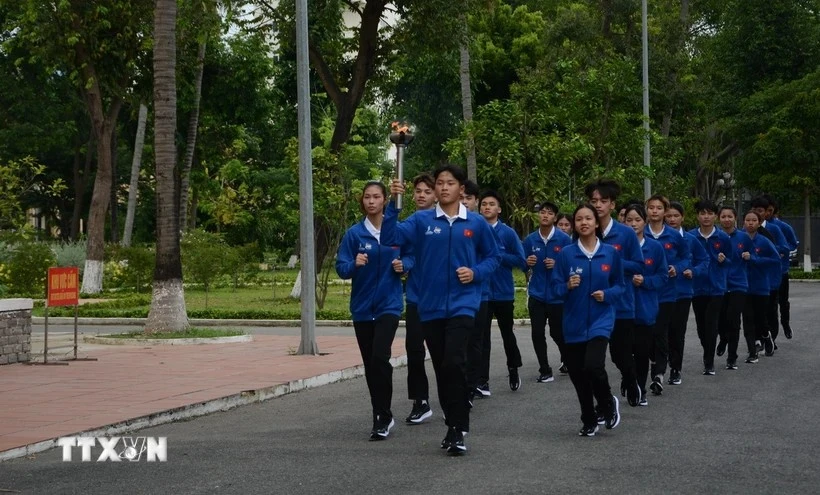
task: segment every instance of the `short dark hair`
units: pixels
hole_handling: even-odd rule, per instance
[[[768,207],[770,203],[765,197],[761,196],[757,196],[751,200],[750,204],[752,208],[768,208]]]
[[[624,205],[620,207],[619,210],[624,209],[632,205],[643,205],[642,201],[636,198],[631,198],[620,204]]]
[[[452,164],[444,164],[437,167],[433,172],[433,177],[437,180],[440,174],[445,172],[449,172],[461,185],[466,185],[467,178],[467,174],[462,168]]]
[[[489,197],[495,198],[499,204],[503,201],[501,197],[496,191],[492,190],[486,190],[480,195],[479,202]]]
[[[551,201],[547,200],[543,200],[538,202],[534,204],[534,211],[539,212],[544,209],[551,210],[554,214],[559,215],[560,210],[557,204]]]
[[[429,173],[425,172],[416,176],[413,180],[413,186],[416,187],[421,183],[423,183],[432,189],[434,189],[435,185],[435,181],[433,177]]]
[[[685,216],[685,209],[681,203],[676,201],[670,201],[669,205],[669,209],[674,209],[678,211],[681,215],[681,216]]]
[[[670,209],[670,203],[669,199],[665,196],[661,194],[654,194],[647,199],[645,203],[648,206],[649,201],[657,201],[661,202],[665,210]]]
[[[762,197],[769,201],[769,205],[773,207],[774,211],[774,213],[778,213],[779,209],[777,202],[774,198],[774,197],[767,193],[765,193],[760,196]]]
[[[629,214],[631,211],[635,211],[643,220],[645,223],[647,219],[646,209],[641,204],[637,203],[630,203],[626,208],[625,216]]]
[[[695,209],[697,212],[706,211],[714,213],[717,213],[718,211],[717,205],[712,200],[704,199],[699,199],[695,204]]]
[[[596,237],[603,240],[603,232],[598,215],[596,208],[587,202],[579,204],[573,212],[571,216],[570,222],[572,226],[572,230],[573,234],[572,236],[573,240],[577,240],[579,236],[575,227],[575,218],[578,212],[582,209],[588,209],[592,211],[594,217],[597,224],[595,231]]]
[[[733,206],[727,205],[723,205],[719,208],[718,215],[719,215],[725,210],[729,210],[732,212],[736,219],[737,219],[738,215],[737,210]]]
[[[619,184],[615,181],[610,179],[598,179],[585,186],[584,191],[587,198],[591,199],[594,192],[597,190],[602,199],[609,199],[615,202],[621,191]]]
[[[480,193],[480,189],[478,185],[471,180],[465,179],[462,183],[464,187],[464,194],[468,196],[474,196],[478,197]]]

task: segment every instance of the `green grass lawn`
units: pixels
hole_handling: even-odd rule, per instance
[[[207,295],[207,308],[205,290],[186,288],[185,292],[186,308],[190,318],[241,319],[299,319],[301,312],[300,301],[289,297],[291,285],[278,285],[237,288],[219,288],[210,290]],[[89,317],[146,317],[150,307],[150,294],[123,293],[119,291],[115,298],[101,302],[81,305],[79,309],[80,316]],[[329,287],[327,297],[323,308],[317,308],[317,319],[350,319],[349,306],[350,285],[333,284]],[[519,289],[516,293],[516,318],[523,318],[527,317],[525,292]],[[50,308],[49,312],[50,316],[73,316],[73,308]],[[34,309],[34,316],[43,316],[44,312],[42,305]],[[108,299],[104,293],[98,299]]]

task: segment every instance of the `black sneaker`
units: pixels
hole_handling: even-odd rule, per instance
[[[754,355],[749,355],[745,361],[745,363],[750,364],[754,364],[759,362],[758,355],[759,354],[752,354]]]
[[[739,368],[738,367],[735,361],[727,361],[726,368],[726,370],[736,370]]]
[[[715,370],[713,366],[706,366],[703,372],[704,377],[705,376],[714,376],[715,374]]]
[[[767,337],[762,340],[765,355],[768,356],[773,356],[774,352],[774,345],[773,341],[771,337]]]
[[[545,383],[552,382],[554,381],[554,377],[551,369],[545,373],[541,373],[538,377],[536,381],[539,383]]]
[[[645,391],[643,391],[641,395],[641,398],[639,402],[639,406],[648,406],[648,402],[647,400]]]
[[[773,348],[774,351],[778,350],[778,345],[776,343],[776,339],[774,338],[772,338]]]
[[[382,418],[377,416],[374,422],[374,426],[371,432],[370,441],[376,441],[383,440],[388,437],[391,428],[395,425],[395,421],[392,417],[388,418]]]
[[[682,382],[681,372],[679,370],[673,369],[672,369],[670,373],[669,384],[672,385],[680,385]]]
[[[479,386],[476,390],[480,393],[482,397],[487,397],[491,396],[491,392],[488,383],[484,383],[484,384]]]
[[[663,391],[662,378],[662,374],[654,376],[650,385],[650,389],[653,394],[654,395],[658,396],[662,395]],[[670,379],[671,381],[671,376]]]
[[[420,424],[432,416],[432,411],[427,401],[425,400],[417,400],[413,402],[413,407],[410,414],[406,419],[406,423],[411,424]]]
[[[759,353],[764,351],[764,347],[760,340],[759,340],[755,342],[755,349],[756,353]]]
[[[588,437],[594,437],[598,430],[598,424],[593,425],[584,425],[579,431],[579,436]]]
[[[446,435],[444,439],[442,440],[440,448],[443,449],[448,449],[450,446],[453,440],[453,436],[456,430],[452,428],[448,428],[447,434]]]
[[[627,387],[627,398],[628,404],[632,407],[636,407],[640,401],[641,391],[640,387],[636,381],[635,381]]]
[[[784,334],[787,339],[792,339],[793,335],[793,333],[789,323],[782,323],[783,329]]]
[[[723,356],[726,350],[727,344],[727,342],[721,339],[717,346],[716,354],[718,357]]]
[[[600,425],[604,425],[606,421],[605,415],[602,413],[598,413],[597,420],[597,424]]]
[[[613,400],[612,409],[609,415],[605,420],[605,427],[608,429],[613,429],[618,426],[620,422],[619,405],[619,401],[617,397],[613,395],[612,398]]]
[[[566,365],[562,362],[559,368],[559,373],[563,375],[569,374],[568,373],[568,369]]]
[[[468,451],[464,442],[464,436],[463,432],[453,428],[451,428],[452,431],[450,444],[447,448],[447,453],[450,455],[462,455]]]
[[[518,371],[518,368],[514,367],[510,367],[512,368],[508,368],[509,372],[509,383],[511,391],[516,391],[521,387],[521,382]]]

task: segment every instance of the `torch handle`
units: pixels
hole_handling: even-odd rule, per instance
[[[396,171],[397,175],[397,179],[400,183],[404,184],[404,155],[405,145],[399,143],[397,146]],[[395,201],[397,209],[402,209],[403,205],[403,194],[398,194]]]

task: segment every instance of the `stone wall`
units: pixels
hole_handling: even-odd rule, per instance
[[[0,299],[0,365],[31,361],[31,316],[33,304],[32,299]]]

